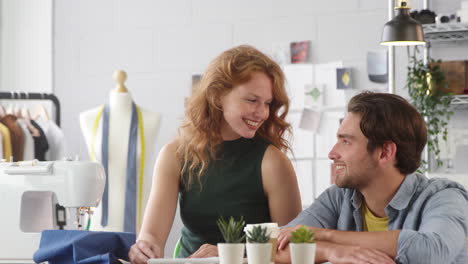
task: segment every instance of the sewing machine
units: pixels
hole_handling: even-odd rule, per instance
[[[90,211],[90,207],[95,207],[99,204],[104,190],[105,180],[104,170],[99,163],[82,161],[66,161],[40,162],[36,160],[25,162],[0,162],[0,210],[2,217],[0,224],[0,263],[32,263],[32,256],[39,246],[41,231],[45,229],[83,229],[83,220]],[[75,218],[69,217],[74,214]]]

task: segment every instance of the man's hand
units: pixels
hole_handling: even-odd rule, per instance
[[[280,232],[278,236],[278,250],[284,250],[290,241],[292,231],[293,232],[302,226],[304,225],[299,225],[292,227],[288,227],[280,230]]]
[[[130,249],[128,256],[132,264],[146,264],[149,258],[158,258],[163,257],[163,254],[161,250],[158,245],[154,244],[151,243],[144,240],[138,240]]]
[[[218,251],[217,246],[209,244],[203,244],[198,250],[188,257],[191,258],[200,258],[213,257],[218,256]]]
[[[389,256],[379,250],[366,248],[355,246],[350,246],[319,242],[317,247],[325,247],[324,252],[327,260],[335,264],[345,264],[352,263],[357,264],[361,263],[372,264],[396,264]]]
[[[325,233],[326,229],[321,228],[311,227],[303,225],[297,225],[297,226],[285,228],[281,230],[278,236],[278,249],[281,250],[285,248],[288,244],[290,242],[291,234],[291,233],[295,231],[299,228],[303,226],[313,231],[314,233],[314,240],[316,241],[325,240]]]

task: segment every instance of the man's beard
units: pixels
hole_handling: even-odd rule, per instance
[[[335,183],[338,187],[342,188],[361,189],[366,187],[370,182],[373,177],[375,177],[374,172],[377,165],[377,161],[375,161],[370,157],[361,163],[363,164],[369,164],[364,168],[362,168],[358,171],[349,171],[346,165],[345,168],[344,175],[337,176]]]

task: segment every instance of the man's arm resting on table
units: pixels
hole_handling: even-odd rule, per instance
[[[322,229],[317,229],[316,239],[342,244],[353,245],[377,249],[387,254],[401,263],[448,263],[452,262],[465,250],[466,240],[468,236],[468,213],[467,200],[465,192],[454,188],[443,190],[433,194],[427,202],[422,210],[420,224],[417,230],[412,230],[408,229],[378,232],[363,232],[341,231]]]
[[[334,243],[344,245],[348,245],[361,247],[366,248],[376,249],[383,252],[392,258],[395,258],[397,254],[398,244],[398,239],[400,230],[396,230],[375,232],[365,232],[347,231],[343,231],[327,229],[319,229],[311,228],[315,229],[316,235],[316,240]]]
[[[316,244],[315,263],[321,263],[326,261],[330,261],[336,264],[345,263],[359,263],[394,264],[395,262],[388,256],[384,253],[378,250],[356,246],[341,245],[329,242],[317,241]],[[275,262],[280,263],[291,263],[290,250],[289,246],[284,249],[277,252]]]

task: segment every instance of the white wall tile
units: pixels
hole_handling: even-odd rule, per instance
[[[378,9],[382,9],[386,11],[388,6],[388,1],[380,0],[379,1],[373,0],[360,0],[359,3],[359,8],[362,10],[369,10]]]
[[[127,29],[116,32],[117,43],[115,45],[119,51],[113,56],[115,56],[117,67],[130,72],[152,72],[154,69],[154,50],[155,44],[153,31],[145,29]]]
[[[117,58],[120,50],[119,47],[119,39],[114,30],[109,30],[105,31],[93,31],[80,37],[79,50],[79,72],[89,75],[101,74],[117,68]]]
[[[212,23],[234,23],[250,21],[263,21],[272,16],[272,5],[271,0],[258,0],[254,1],[248,0],[240,0],[236,1],[226,0],[192,0],[193,20],[197,22]]]
[[[205,69],[208,65],[211,60],[212,60],[222,52],[232,47],[233,45],[233,30],[232,25],[224,24],[212,24],[208,25],[197,25],[192,27],[191,53],[195,55],[193,56],[195,64],[194,70],[198,72],[200,68]]]
[[[100,30],[106,30],[111,29],[115,26],[116,12],[116,6],[114,0],[101,0],[97,1],[91,0],[82,0],[76,1],[78,16],[77,14],[78,24],[78,28],[79,32],[84,33],[94,32]],[[67,1],[70,3],[75,1]]]
[[[352,11],[356,11],[358,7],[358,0],[330,0],[326,1],[316,0],[291,0],[287,1],[281,0],[273,0],[273,15],[281,17],[288,17],[301,16],[337,14],[342,13],[347,13]]]
[[[174,24],[189,23],[191,12],[191,4],[190,0],[174,0],[169,3],[166,1],[142,0],[122,0],[117,3],[116,19],[117,23],[121,27],[135,28],[148,27],[152,27],[158,24]]]
[[[318,17],[318,48],[318,61],[323,62],[331,60],[341,60],[359,58],[365,55],[367,50],[376,49],[380,47],[381,30],[386,21],[386,13],[383,11],[377,11],[375,12],[365,12],[332,16],[322,16]]]
[[[155,60],[156,70],[169,71],[179,70],[186,71],[199,72],[203,71],[211,60],[232,45],[232,27],[224,24],[212,24],[203,26],[199,25],[183,26],[170,26],[162,28],[156,33],[155,42]]]

